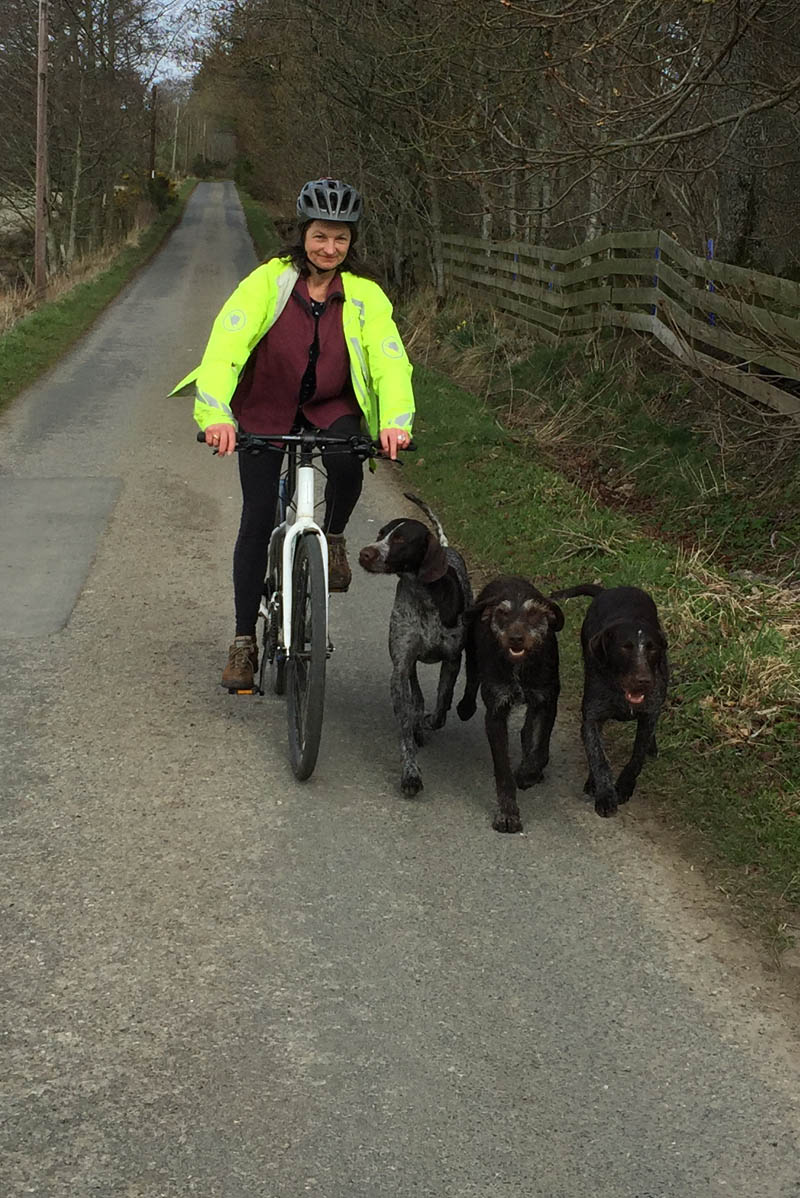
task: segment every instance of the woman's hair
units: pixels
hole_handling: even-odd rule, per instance
[[[267,260],[278,258],[291,260],[292,264],[298,269],[302,277],[308,278],[310,272],[304,244],[306,231],[311,221],[299,222],[296,238],[271,254]],[[347,254],[337,269],[378,282],[379,278],[377,272],[363,262],[353,250],[359,237],[357,225],[349,224],[351,239]]]

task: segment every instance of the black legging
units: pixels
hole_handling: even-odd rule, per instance
[[[233,557],[233,576],[237,637],[254,633],[265,574],[269,539],[274,525],[280,472],[283,454],[268,451],[257,455],[242,452],[238,455],[243,504],[241,520]],[[333,452],[325,456],[326,481],[324,531],[340,535],[344,530],[361,493],[363,481],[363,464],[352,453]],[[325,431],[333,435],[351,436],[361,432],[361,418],[356,415],[346,415],[338,419]]]

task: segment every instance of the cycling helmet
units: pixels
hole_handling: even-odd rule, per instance
[[[358,191],[350,185],[339,180],[326,178],[308,182],[303,186],[297,201],[297,215],[302,221],[327,220],[356,224],[361,216],[363,206],[361,197]]]

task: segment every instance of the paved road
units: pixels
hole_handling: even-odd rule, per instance
[[[282,700],[229,698],[216,684],[230,632],[229,555],[237,514],[235,471],[194,446],[188,400],[163,400],[171,383],[193,364],[218,305],[254,260],[231,185],[201,185],[173,239],[70,356],[0,420],[0,545],[4,603],[0,658],[3,979],[2,1002],[2,1195],[279,1198],[310,1194],[330,1198],[700,1198],[785,1198],[800,1195],[798,1044],[777,986],[713,915],[693,874],[621,819],[598,821],[575,795],[581,776],[574,728],[561,721],[548,784],[526,797],[527,835],[503,838],[490,831],[490,761],[479,721],[447,728],[424,753],[425,793],[414,803],[399,798],[385,639],[392,582],[359,574],[349,594],[332,599],[337,650],[330,669],[327,722],[319,767],[309,784],[296,784],[286,762]],[[350,539],[363,543],[379,522],[403,510],[392,477],[371,479]]]

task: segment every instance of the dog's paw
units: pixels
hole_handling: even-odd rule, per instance
[[[470,700],[463,698],[457,705],[456,710],[461,721],[467,721],[474,715],[477,709],[477,704],[475,700]]]
[[[519,813],[508,812],[498,808],[495,813],[492,822],[492,826],[495,831],[502,833],[518,833],[522,831],[523,827]]]
[[[633,794],[636,786],[637,777],[625,769],[623,769],[618,778],[615,786],[618,802],[623,803],[627,802]]]
[[[446,724],[446,712],[440,715],[434,712],[425,715],[423,722],[423,726],[426,732],[431,732],[440,730]]]
[[[605,818],[611,817],[616,814],[618,807],[618,797],[615,790],[611,789],[597,794],[595,798],[595,810],[598,815]]]
[[[410,798],[416,796],[423,788],[423,784],[421,776],[418,770],[405,769],[401,778],[401,787],[403,795]]]
[[[544,774],[543,769],[536,766],[526,766],[520,765],[515,772],[515,779],[517,787],[524,790],[536,784],[541,783],[544,779]]]

